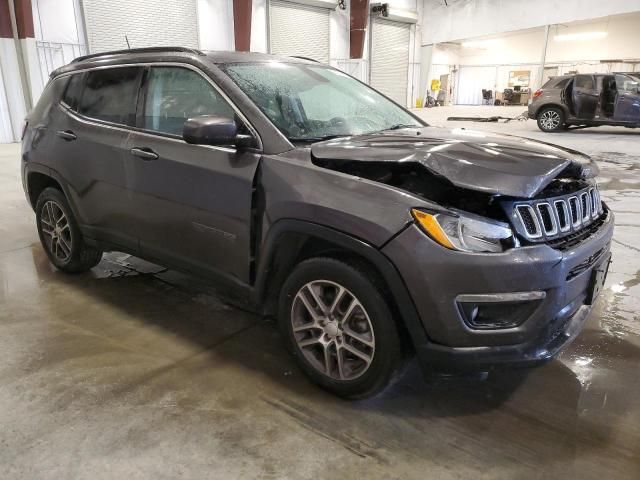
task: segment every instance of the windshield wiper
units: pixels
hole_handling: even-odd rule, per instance
[[[388,128],[382,130],[380,131],[395,130],[406,128],[421,128],[421,126],[420,125],[410,124],[396,124]]]
[[[329,140],[342,137],[352,136],[348,134],[332,134],[330,135],[319,136],[305,137],[289,137],[289,141],[300,142],[317,142]]]

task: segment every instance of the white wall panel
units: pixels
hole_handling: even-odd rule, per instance
[[[23,91],[23,87],[18,66],[18,55],[14,40],[5,38],[0,38],[0,74],[2,77],[1,84],[2,94],[0,94],[0,121],[2,124],[0,127],[0,142],[5,143],[19,140],[23,121],[27,113]]]
[[[234,50],[235,46],[234,35],[233,0],[197,0],[197,4],[199,39],[199,48],[203,50]]]
[[[12,121],[7,100],[6,92],[2,72],[2,67],[0,64],[0,143],[10,143],[16,140],[12,126]]]
[[[455,103],[459,105],[480,105],[483,103],[482,94],[482,89],[494,90],[496,79],[496,67],[489,67],[469,66],[467,67],[461,67],[458,73],[458,79],[455,98]]]
[[[269,28],[271,53],[281,55],[292,56],[294,55],[308,57],[324,63],[329,63],[329,9],[278,0],[271,0],[269,6],[270,24]]]
[[[127,35],[132,48],[155,46],[178,46],[198,48],[198,29],[196,0],[83,0],[86,19],[86,28],[91,53],[127,48],[125,37]]]
[[[267,26],[267,6],[268,0],[253,0],[252,5],[251,39],[250,49],[252,52],[267,53],[268,51]]]
[[[76,3],[77,0],[38,0],[32,2],[35,37],[38,40],[42,40],[50,42],[75,44],[83,42],[81,26],[77,25],[77,18],[80,16],[78,11],[79,7]]]
[[[372,22],[370,85],[402,105],[407,105],[407,91],[409,67],[410,24],[384,20],[376,17]]]

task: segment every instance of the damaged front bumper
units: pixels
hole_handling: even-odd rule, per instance
[[[605,221],[597,231],[570,249],[561,251],[544,244],[514,248],[499,254],[466,253],[444,249],[431,240],[415,225],[410,226],[383,248],[383,252],[397,267],[409,291],[427,334],[428,343],[415,346],[423,369],[441,371],[486,370],[505,365],[530,365],[540,363],[555,356],[580,333],[591,309],[594,270],[601,270],[610,257],[609,246],[613,231],[613,214],[607,210]],[[502,295],[510,308],[486,309],[484,322],[469,321],[474,315],[482,320],[482,312],[475,305],[499,305]],[[507,320],[491,322],[491,314],[504,316]]]

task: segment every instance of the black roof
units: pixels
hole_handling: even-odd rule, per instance
[[[86,55],[75,58],[71,63],[83,62],[83,61],[100,57],[105,57],[117,55],[122,55],[129,54],[127,55],[142,53],[189,53],[197,55],[205,55],[202,51],[195,49],[183,47],[147,47],[145,48],[140,48],[110,51]]]
[[[316,61],[302,57],[291,57],[251,52],[213,51],[203,51],[195,49],[182,47],[149,47],[120,50],[91,54],[76,58],[72,62],[53,71],[50,77],[93,66],[123,63],[151,62],[159,60],[166,60],[183,61],[190,58],[192,63],[207,60],[215,64],[234,63],[259,63],[273,61],[278,61],[290,63],[317,63]]]
[[[167,55],[184,54],[196,56],[206,56],[215,63],[248,63],[274,61],[286,61],[292,63],[320,63],[315,60],[307,57],[297,56],[284,56],[253,52],[219,51],[203,51],[196,49],[181,47],[149,47],[145,48],[140,48],[111,51],[86,55],[75,59],[70,63],[78,63],[93,60],[101,60],[120,57],[136,57],[142,54],[147,57],[151,55],[162,57]]]

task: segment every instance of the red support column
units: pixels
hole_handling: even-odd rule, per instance
[[[234,31],[235,45],[235,51],[250,51],[251,29],[252,0],[233,0]]]
[[[14,4],[18,37],[19,39],[34,38],[34,27],[31,0],[14,0]]]
[[[0,109],[0,142],[6,142],[19,141],[22,124],[30,106],[30,97],[27,90],[28,83],[22,79],[25,72],[17,46],[18,42],[14,40],[14,30],[11,18],[11,0],[0,0],[0,74],[2,81],[0,96],[8,109]]]
[[[0,0],[0,38],[13,38],[13,34],[8,0]]]
[[[351,0],[350,17],[350,59],[359,59],[363,57],[366,28],[368,20],[369,10],[369,0]]]

